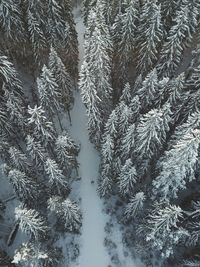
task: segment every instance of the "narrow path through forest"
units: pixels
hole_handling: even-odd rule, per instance
[[[80,164],[79,172],[81,179],[81,188],[80,192],[83,220],[81,242],[82,244],[80,253],[80,267],[107,267],[109,260],[104,244],[104,236],[105,238],[104,228],[106,220],[106,215],[102,212],[103,204],[97,193],[97,182],[99,163],[99,155],[90,142],[87,129],[87,121],[86,110],[81,100],[80,93],[76,91],[75,96],[75,104],[71,114],[73,123],[71,131],[74,138],[80,142],[81,148],[78,160]],[[80,57],[80,65],[83,57],[83,41],[84,29],[82,20],[76,9],[74,13],[78,33]]]

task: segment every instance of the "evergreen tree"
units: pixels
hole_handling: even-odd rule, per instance
[[[47,228],[46,223],[44,219],[39,213],[39,212],[33,209],[28,209],[24,207],[24,208],[19,206],[15,208],[15,216],[17,221],[19,221],[19,226],[21,230],[21,231],[32,236],[33,238],[37,240],[40,234],[44,234],[47,230]]]
[[[41,144],[40,141],[35,140],[33,136],[28,135],[26,138],[26,149],[29,154],[31,158],[35,163],[38,167],[42,165],[45,161],[46,155],[47,157],[46,152],[44,148]]]
[[[143,210],[144,206],[144,202],[146,199],[146,197],[144,193],[143,192],[140,192],[136,193],[134,197],[130,197],[132,198],[130,199],[128,204],[127,204],[125,212],[125,216],[128,218],[134,218],[137,214]]]
[[[124,196],[129,195],[129,196],[132,195],[135,190],[135,185],[137,181],[138,177],[137,172],[133,164],[131,159],[127,159],[125,163],[122,167],[118,180],[118,184],[120,193]]]
[[[121,158],[125,160],[129,157],[133,158],[132,157],[135,145],[135,135],[136,133],[135,128],[135,124],[133,124],[129,126],[124,135],[122,138],[121,145],[121,149],[120,147],[121,153]]]
[[[107,118],[112,108],[112,97],[111,74],[111,60],[109,54],[112,47],[110,39],[110,36],[106,36],[110,33],[107,32],[102,34],[102,30],[97,27],[94,30],[92,38],[91,38],[93,42],[93,47],[91,47],[91,56],[90,54],[91,59],[90,60],[91,68],[93,75],[97,92],[97,93],[101,100],[100,107],[101,105],[101,113],[102,111],[104,117]]]
[[[6,85],[6,89],[9,88],[9,90],[13,92],[15,96],[17,96],[23,98],[23,93],[22,84],[18,77],[18,74],[14,66],[8,59],[6,56],[0,56],[0,73],[1,85],[4,84]]]
[[[153,69],[146,77],[142,83],[142,84],[141,88],[139,88],[137,93],[140,99],[140,102],[143,110],[146,112],[152,104],[155,97],[158,92],[158,78],[156,69]]]
[[[141,73],[140,75],[138,75],[135,79],[133,89],[134,94],[135,94],[139,91],[137,90],[142,86],[143,78]]]
[[[29,243],[23,243],[15,252],[14,258],[12,262],[13,263],[18,265],[16,266],[33,267],[43,267],[45,259],[47,259],[49,255],[44,251],[42,250],[40,245],[37,243],[27,242]]]
[[[97,0],[83,0],[82,3],[82,11],[84,20],[84,24],[87,25],[87,21],[88,21],[89,14],[94,6],[96,5]]]
[[[111,74],[111,64],[112,44],[108,26],[106,23],[101,6],[101,2],[99,2],[99,6],[96,7],[95,12],[96,21],[94,26],[89,24],[86,30],[85,43],[84,69],[87,64],[90,71],[91,77],[96,89],[98,97],[101,99],[101,104],[100,102],[98,106],[102,116],[107,119],[110,112],[112,108],[112,97]]]
[[[200,87],[200,65],[196,66],[198,67],[192,69],[191,74],[191,75],[188,80],[187,79],[186,86],[191,90],[198,90]]]
[[[153,105],[160,108],[161,107],[165,104],[169,102],[166,101],[168,100],[167,97],[167,87],[168,89],[170,79],[165,77],[159,81],[158,82],[158,90],[155,96],[154,95],[154,100],[152,102]]]
[[[60,170],[58,164],[53,160],[49,158],[47,158],[47,159],[44,166],[45,171],[49,179],[49,182],[50,186],[55,187],[56,190],[59,194],[62,190],[63,189],[68,189],[68,183],[65,176],[64,177],[63,173],[61,169]]]
[[[105,139],[105,143],[103,143],[102,148],[102,156],[103,162],[112,162],[113,157],[114,147],[113,137],[109,134],[108,134]]]
[[[140,101],[139,96],[135,95],[137,96],[133,97],[129,105],[129,107],[131,110],[132,115],[131,122],[134,123],[139,119],[140,113],[141,105]]]
[[[27,19],[29,38],[32,46],[34,58],[36,62],[42,65],[43,62],[42,58],[45,55],[47,50],[48,50],[47,46],[47,42],[46,38],[45,33],[42,26],[44,26],[44,22],[40,15],[44,15],[45,14],[40,14],[42,9],[44,11],[44,7],[41,3],[41,1],[31,1],[27,0]]]
[[[72,82],[71,78],[66,69],[65,66],[62,61],[53,47],[51,47],[51,49],[49,59],[49,68],[51,72],[55,78],[55,81],[60,89],[61,98],[61,102],[63,103],[65,110],[69,112],[70,109],[73,101],[73,97],[72,88],[73,90]]]
[[[182,120],[185,120],[192,114],[196,112],[199,112],[200,108],[200,91],[198,90],[194,92],[187,92],[183,94],[182,99],[181,99],[183,103],[179,110],[177,111],[179,112],[178,115],[184,119]]]
[[[104,160],[104,149],[106,152],[106,146],[112,146],[112,159],[110,168],[110,172],[111,172],[113,177],[118,176],[120,172],[122,155],[121,154],[121,139],[130,125],[132,117],[131,109],[122,101],[121,101],[112,112],[107,121],[105,125],[104,136],[103,134],[102,143],[102,150],[101,148],[102,156],[102,162],[106,162]],[[110,140],[112,143],[109,144]]]
[[[131,92],[131,88],[130,83],[126,83],[123,90],[121,97],[120,96],[119,102],[123,102],[122,101],[127,105],[129,105],[131,103],[132,97]]]
[[[116,107],[116,111],[118,118],[118,138],[119,136],[121,137],[126,131],[128,127],[132,121],[133,113],[132,115],[131,108],[129,108],[123,101],[119,103],[120,104]]]
[[[182,95],[184,90],[185,82],[185,76],[183,72],[182,74],[181,74],[175,78],[171,80],[170,81],[168,85],[167,92],[167,93],[169,96],[169,100],[172,107],[174,109],[175,106],[181,102],[182,105]]]
[[[14,147],[10,147],[9,150],[10,159],[11,165],[15,168],[24,172],[25,172],[29,173],[30,171],[30,163],[26,155],[18,149]]]
[[[12,137],[16,135],[15,127],[16,126],[23,136],[24,133],[25,120],[24,117],[24,102],[22,89],[22,85],[19,79],[18,80],[18,75],[12,63],[4,56],[0,56],[0,71],[1,103],[0,120],[1,130],[1,134]]]
[[[4,108],[2,104],[2,107],[0,109],[0,132],[1,136],[4,136],[8,138],[9,137],[14,135],[14,130],[10,122],[7,118],[8,118],[8,115],[6,111],[5,106]]]
[[[190,182],[195,179],[195,172],[196,166],[198,159],[198,155],[200,140],[200,134],[199,130],[192,130],[188,133],[183,134],[180,140],[179,138],[170,150],[166,151],[164,156],[161,160],[159,164],[160,173],[153,183],[154,189],[157,195],[158,191],[160,196],[161,194],[161,198],[167,200],[178,197],[178,192],[186,188],[186,182]]]
[[[169,122],[170,120],[169,115],[164,113],[164,110],[160,110],[155,109],[151,110],[141,118],[140,122],[137,127],[136,132],[136,151],[140,158],[145,158],[145,157],[150,159],[157,154],[162,147],[166,139],[166,135],[169,130]]]
[[[8,152],[10,147],[9,140],[6,138],[1,136],[0,141],[0,151],[2,160],[4,160],[4,162],[8,162],[10,158],[9,152]]]
[[[47,111],[51,118],[54,114],[58,114],[62,107],[60,100],[61,96],[61,92],[59,87],[51,71],[44,65],[42,71],[41,78],[38,78],[37,81],[39,96],[41,105],[43,109]]]
[[[90,69],[88,69],[88,65],[85,61],[82,65],[81,69],[79,86],[81,91],[82,96],[82,100],[85,106],[86,106],[86,110],[88,118],[88,125],[90,137],[91,140],[97,144],[99,143],[100,139],[100,134],[102,130],[102,122],[101,113],[99,107],[101,100],[97,95],[96,86],[95,88],[94,78],[91,76]]]
[[[21,43],[23,43],[25,36],[25,32],[22,17],[22,13],[20,7],[20,2],[19,0],[15,1],[9,0],[2,0],[0,4],[0,24],[1,34],[4,36],[5,40],[3,40],[9,42],[9,45],[11,45],[13,40],[17,41],[17,42],[21,41]]]
[[[168,33],[169,28],[171,27],[172,21],[174,18],[176,14],[176,11],[178,7],[179,1],[173,0],[159,0],[160,4],[161,2],[162,19],[163,17],[165,27]]]
[[[168,83],[167,93],[169,96],[169,101],[171,105],[171,109],[173,114],[174,122],[183,122],[187,120],[188,116],[192,114],[194,112],[198,111],[198,93],[196,96],[188,90],[186,91],[187,86],[187,82],[185,80],[185,75],[186,74],[182,73],[174,79],[170,80],[169,85]]]
[[[190,16],[189,10],[187,4],[186,6],[181,6],[183,7],[179,10],[177,12],[176,18],[174,18],[174,24],[171,28],[168,35],[166,43],[164,44],[162,49],[161,54],[160,62],[158,67],[160,75],[165,75],[170,77],[174,76],[174,73],[177,69],[182,59],[182,55],[186,44],[186,39],[187,37],[187,42],[192,40],[192,34],[190,28],[189,16]]]
[[[190,234],[188,235],[187,240],[187,246],[191,247],[192,246],[198,246],[200,242],[200,225],[199,221],[200,215],[200,201],[197,201],[192,203],[192,211],[187,212],[189,218],[189,222],[186,227]]]
[[[163,37],[163,26],[161,20],[161,6],[156,4],[156,1],[147,1],[143,7],[142,14],[141,14],[138,40],[139,55],[138,56],[138,66],[139,68],[142,72],[147,73],[154,65],[157,62],[158,58],[159,47],[161,44]]]
[[[115,139],[117,139],[118,135],[119,121],[119,116],[117,106],[111,113],[108,119],[105,124],[104,131],[104,135],[106,138],[106,135],[110,135],[111,136]]]
[[[25,127],[26,122],[25,121],[25,112],[24,107],[22,101],[19,97],[15,96],[14,92],[7,90],[4,85],[3,90],[4,88],[4,95],[5,105],[11,121],[14,124],[20,127],[22,127],[22,134],[24,134],[23,131]]]
[[[109,163],[105,163],[101,168],[101,175],[99,179],[98,190],[98,192],[102,198],[103,197],[110,195],[113,189],[112,171],[111,166]]]
[[[28,118],[28,124],[32,125],[33,129],[33,136],[38,140],[43,140],[41,141],[45,144],[49,144],[48,143],[55,139],[55,133],[52,122],[48,121],[47,120],[47,119],[45,115],[44,116],[45,112],[40,105],[38,108],[36,105],[33,109],[29,107],[28,108],[28,113],[30,114],[30,118]]]
[[[26,175],[25,173],[20,171],[16,169],[11,169],[7,166],[4,166],[4,170],[5,168],[8,170],[8,174],[7,175],[9,180],[13,187],[16,194],[20,201],[27,203],[35,199],[38,193],[37,190],[37,185],[35,181],[31,178]]]
[[[121,1],[116,0],[112,0],[110,1],[110,5],[107,5],[107,1],[103,0],[101,0],[103,7],[103,13],[105,17],[107,25],[112,26],[112,25],[114,22],[115,18],[117,15],[117,14],[121,8],[122,4]]]
[[[102,158],[101,159],[101,175],[99,180],[99,184],[98,191],[100,195],[102,197],[109,194],[112,190],[113,180],[113,163],[112,165],[114,154],[114,142],[113,137],[109,134],[107,135],[106,136],[104,142],[101,149]]]
[[[170,148],[177,143],[177,141],[181,139],[184,135],[192,133],[190,132],[196,129],[199,129],[200,125],[200,112],[196,112],[192,114],[188,117],[188,118],[186,122],[176,127],[174,134],[172,136],[168,146]]]
[[[198,27],[199,14],[200,8],[200,4],[199,0],[191,0],[193,1],[186,0],[182,0],[182,6],[188,8],[188,24],[189,32],[192,36],[195,33]]]
[[[111,28],[111,34],[113,43],[114,57],[114,64],[116,59],[117,63],[118,63],[119,59],[120,56],[118,52],[119,48],[119,45],[121,41],[122,25],[122,14],[121,10],[118,10],[118,12],[116,16],[113,24]],[[118,67],[120,67],[116,64],[113,69],[113,72],[117,70],[115,69]]]
[[[157,208],[150,213],[147,220],[148,225],[147,227],[148,229],[146,235],[146,241],[150,242],[151,245],[157,250],[161,252],[161,256],[164,258],[168,258],[172,253],[173,255],[173,250],[174,246],[178,244],[182,238],[183,239],[187,234],[187,231],[178,226],[180,222],[183,217],[183,212],[181,208],[176,206],[175,206],[170,205],[163,208]]]
[[[54,47],[59,49],[63,47],[64,45],[65,37],[64,39],[65,34],[66,24],[64,19],[62,15],[62,7],[58,1],[54,0],[47,0],[47,5],[48,11],[47,9],[48,19],[48,31],[49,37],[53,46]]]
[[[132,0],[130,0],[128,5],[123,15],[122,16],[122,23],[120,40],[121,39],[119,43],[119,52],[121,56],[120,58],[122,61],[121,63],[125,62],[125,64],[126,64],[132,61],[133,57],[133,53],[135,46],[136,26],[136,22],[138,19],[138,11],[136,1]]]
[[[78,74],[78,63],[79,59],[78,42],[78,36],[76,30],[76,25],[74,21],[74,19],[72,1],[60,0],[60,5],[62,9],[62,18],[64,18],[65,22],[65,28],[64,43],[64,47],[63,54],[59,53],[67,69],[70,73],[71,77],[73,77],[77,82]]]
[[[79,165],[76,158],[78,156],[79,148],[68,134],[67,133],[64,135],[60,135],[56,140],[55,146],[56,154],[58,161],[64,169],[75,168],[77,171],[78,173],[78,165]]]
[[[64,225],[65,229],[71,232],[79,230],[81,223],[81,215],[80,210],[77,204],[69,199],[67,199],[63,200],[61,197],[57,196],[53,197],[51,197],[48,202],[48,206],[51,211],[55,212],[58,217]]]
[[[17,264],[17,266],[30,267],[52,267],[56,266],[62,262],[63,258],[62,252],[60,248],[54,247],[49,248],[49,247],[44,249],[41,243],[30,241],[26,243],[23,243],[15,252],[13,262],[15,264]]]

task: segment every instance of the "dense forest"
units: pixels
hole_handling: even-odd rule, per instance
[[[73,200],[73,184],[79,177],[79,163],[78,158],[81,148],[70,133],[72,123],[71,114],[78,91],[86,108],[88,123],[87,127],[90,140],[100,155],[100,161],[97,191],[109,216],[117,218],[122,230],[123,244],[127,251],[133,251],[143,262],[144,266],[158,267],[155,262],[162,267],[182,266],[187,267],[200,267],[200,67],[200,0],[85,0],[81,1],[81,15],[85,26],[84,39],[84,60],[80,63],[78,36],[73,11],[76,1],[64,0],[0,0],[0,151],[1,165],[0,216],[0,267],[60,267],[64,259],[64,266],[74,267],[66,261],[67,256],[57,242],[64,234],[72,238],[70,245],[74,253],[73,258],[79,257],[79,250],[74,242],[74,236],[81,236],[82,214],[80,202]],[[2,197],[3,187],[6,182],[11,186],[12,193],[7,200]],[[8,220],[8,202],[15,200],[14,216]],[[16,242],[16,235],[20,232],[26,236],[13,252],[11,248]],[[112,267],[124,266],[114,262]]]
[[[81,214],[78,204],[70,200],[69,196],[72,181],[77,177],[78,167],[77,157],[80,148],[68,133],[62,120],[63,114],[66,113],[70,122],[70,111],[73,105],[73,91],[77,82],[78,72],[78,58],[77,35],[73,18],[71,3],[66,1],[40,0],[28,1],[2,0],[0,4],[0,47],[1,51],[0,60],[0,99],[1,103],[0,112],[0,144],[2,173],[13,187],[13,192],[18,201],[18,205],[15,209],[15,222],[7,239],[7,247],[11,246],[19,229],[30,237],[19,246],[14,255],[14,260],[5,255],[6,251],[2,251],[0,259],[0,266],[30,266],[34,267],[41,266],[57,267],[63,256],[61,249],[54,245],[59,232],[78,232],[81,224]],[[3,219],[6,202],[1,200],[1,215]],[[28,84],[24,82],[27,78],[29,80]]]

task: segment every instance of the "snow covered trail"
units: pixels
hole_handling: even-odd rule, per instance
[[[88,137],[87,124],[87,119],[85,111],[85,108],[82,103],[80,95],[77,93],[75,100],[75,105],[72,114],[72,120],[73,124],[71,132],[74,138],[81,143],[81,148],[78,159],[80,164],[79,170],[81,179],[81,187],[80,191],[81,199],[81,204],[83,216],[82,235],[81,240],[81,244],[80,267],[108,267],[109,260],[104,243],[105,232],[104,231],[105,224],[107,219],[105,214],[102,212],[103,204],[96,191],[97,187],[97,182],[99,163],[99,157],[96,150],[95,150],[90,142]],[[91,183],[92,180],[95,183]]]
[[[81,100],[80,93],[76,91],[75,96],[75,104],[71,114],[72,118],[72,124],[71,133],[73,137],[81,144],[81,148],[78,160],[80,164],[79,173],[81,180],[81,186],[80,191],[82,214],[83,214],[81,243],[80,260],[80,267],[107,267],[109,264],[109,258],[107,254],[106,249],[104,246],[104,240],[105,234],[104,229],[106,221],[106,215],[102,213],[103,204],[97,193],[97,181],[99,165],[99,155],[93,146],[90,142],[87,127],[87,121],[86,110]],[[83,56],[83,42],[84,26],[78,10],[77,8],[74,13],[77,29],[79,41],[80,63],[81,64]],[[94,183],[90,182],[94,181]]]

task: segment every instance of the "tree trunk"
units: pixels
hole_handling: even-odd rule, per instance
[[[57,118],[58,116],[59,125],[62,133],[63,131],[63,129],[61,121],[59,116],[59,112],[57,110],[56,114],[57,112]]]
[[[71,114],[70,113],[69,108],[67,111],[70,123],[70,126],[72,126]]]
[[[10,246],[12,245],[14,241],[18,231],[19,227],[19,222],[16,222],[11,232],[10,233],[7,241],[7,245]]]
[[[12,196],[2,201],[4,202],[2,203],[6,203],[17,198],[15,197],[17,196],[13,195]]]

